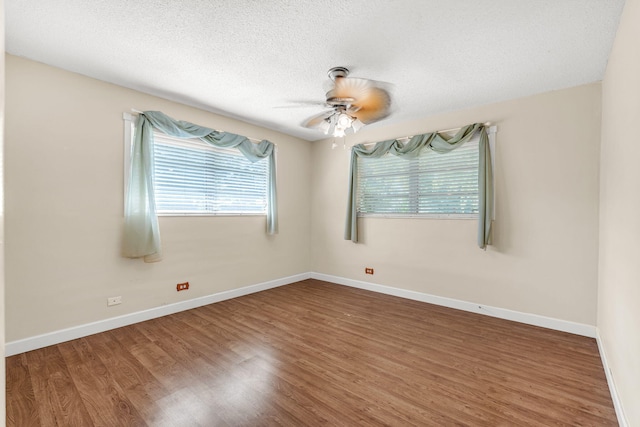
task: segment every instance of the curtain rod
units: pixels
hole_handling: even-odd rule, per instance
[[[247,139],[255,143],[258,143],[262,141],[261,139],[254,138],[245,136]],[[143,114],[144,112],[140,110],[134,108],[130,108],[133,113],[139,114]],[[220,132],[226,133],[226,131],[215,129],[214,128],[215,131]],[[273,143],[276,147],[277,145],[278,144]]]

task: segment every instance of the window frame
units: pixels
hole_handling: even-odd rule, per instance
[[[477,220],[479,213],[426,213],[422,214],[410,213],[363,213],[359,211],[359,202],[356,214],[358,218],[378,218],[401,219],[414,219],[437,220]],[[493,188],[495,189],[495,178],[496,174],[495,163],[495,137],[497,130],[497,126],[490,126],[487,130],[489,138],[489,142],[492,168]],[[479,135],[475,135],[468,143],[474,143],[477,147],[479,143]],[[492,220],[495,220],[495,190],[494,192],[494,206]],[[360,182],[358,182],[358,191],[360,188]]]
[[[266,159],[261,160],[266,162],[265,175],[265,205],[263,211],[259,213],[253,212],[164,212],[159,210],[155,213],[159,217],[252,217],[267,216],[268,204],[267,190],[269,173],[269,164]],[[132,151],[133,153],[133,141],[135,130],[135,124],[136,116],[128,113],[123,113],[124,127],[124,192],[125,198],[128,193],[128,189],[130,174]],[[214,151],[232,151],[235,149],[229,149],[214,147]],[[176,138],[184,144],[188,144],[189,138]],[[163,135],[168,138],[175,138],[168,135]],[[160,131],[154,130],[154,134]]]

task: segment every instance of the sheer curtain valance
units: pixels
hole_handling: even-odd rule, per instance
[[[154,143],[153,128],[174,137],[183,138],[196,138],[220,148],[236,148],[248,159],[253,162],[265,158],[269,158],[269,170],[267,194],[267,219],[266,230],[268,234],[276,234],[278,230],[276,196],[275,145],[267,140],[263,140],[257,144],[253,143],[246,137],[226,132],[222,132],[183,121],[175,120],[158,111],[146,111],[139,114],[136,125],[132,151],[129,185],[125,200],[125,210],[123,256],[131,258],[144,258],[145,262],[153,262],[161,260],[161,247],[154,193]]]
[[[370,148],[363,144],[358,144],[352,147],[345,233],[345,239],[358,243],[357,204],[357,157],[364,157],[375,158],[390,154],[407,159],[411,159],[417,157],[423,149],[429,149],[441,154],[449,152],[459,147],[471,139],[477,132],[480,134],[479,147],[478,190],[479,201],[478,224],[478,246],[483,249],[490,244],[491,229],[493,214],[493,181],[489,139],[486,127],[481,122],[463,127],[453,136],[449,136],[435,132],[412,136],[409,141],[403,143],[396,139],[392,140],[380,141]]]

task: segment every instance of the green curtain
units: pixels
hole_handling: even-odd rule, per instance
[[[153,262],[161,260],[161,247],[153,184],[154,174],[154,148],[153,127],[168,135],[180,138],[198,138],[217,147],[226,148],[236,148],[248,159],[253,162],[269,157],[269,171],[267,195],[267,217],[266,232],[272,235],[278,233],[275,151],[275,145],[265,139],[257,144],[253,143],[246,137],[226,132],[221,132],[187,122],[175,120],[158,111],[146,111],[139,114],[136,126],[132,154],[128,194],[125,199],[125,213],[123,255],[130,258],[144,258],[145,262]]]
[[[345,233],[345,239],[358,243],[357,212],[357,157],[379,158],[389,153],[407,159],[416,158],[423,149],[429,149],[441,154],[451,151],[461,146],[473,137],[476,132],[480,132],[479,151],[479,175],[478,179],[479,191],[478,240],[478,246],[484,250],[490,243],[491,230],[493,214],[493,180],[489,141],[486,127],[481,122],[463,127],[452,137],[434,132],[414,136],[404,144],[396,139],[377,142],[373,147],[368,148],[363,144],[359,144],[352,147]]]

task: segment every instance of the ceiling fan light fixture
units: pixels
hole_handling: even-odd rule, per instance
[[[331,126],[332,127],[330,118],[328,118],[324,120],[318,125],[318,129],[322,131],[325,135],[328,135],[331,130]]]
[[[341,128],[342,129],[346,129],[350,127],[354,119],[352,117],[345,113],[340,113],[337,118],[337,126]]]
[[[334,129],[333,136],[333,137],[338,138],[346,137],[345,136],[345,129],[344,129],[337,127]]]
[[[344,136],[348,133],[355,133],[357,130],[353,126],[353,124],[357,119],[343,111],[339,111],[334,114],[330,117],[331,127],[330,131],[333,137],[339,138]]]
[[[354,133],[358,132],[365,124],[357,118],[353,120],[351,124],[351,128],[352,128]]]

